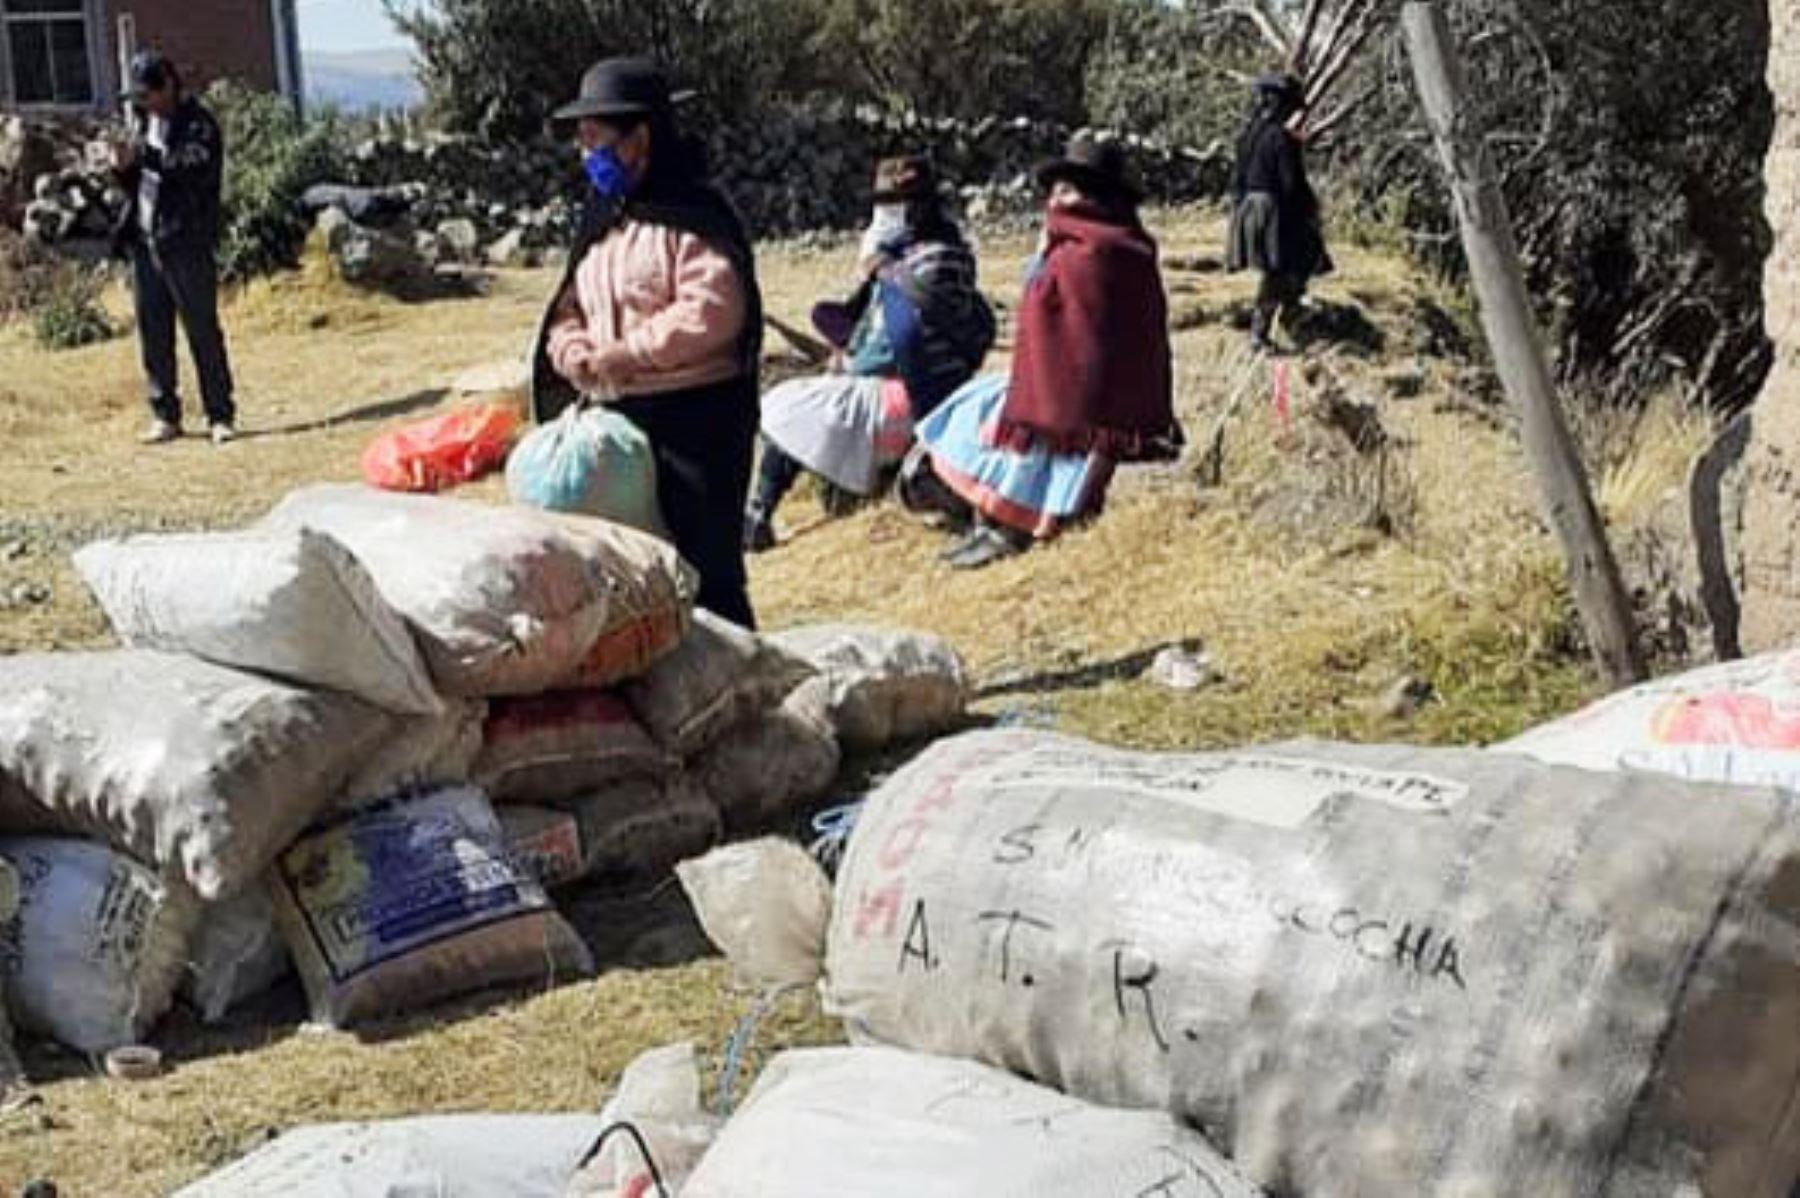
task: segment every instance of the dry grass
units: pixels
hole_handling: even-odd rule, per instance
[[[1294,428],[1279,428],[1270,412],[1267,378],[1251,373],[1245,406],[1227,428],[1224,486],[1202,492],[1193,478],[1203,444],[1181,466],[1128,474],[1104,520],[986,573],[955,574],[936,560],[943,538],[888,505],[828,524],[804,497],[782,513],[788,544],[753,563],[753,593],[771,626],[823,618],[876,620],[937,631],[961,646],[981,680],[1009,683],[981,701],[985,713],[1043,720],[1113,741],[1150,746],[1231,744],[1307,734],[1436,742],[1485,742],[1572,706],[1588,695],[1558,570],[1515,448],[1501,432],[1446,405],[1448,371],[1426,362],[1426,395],[1403,402],[1382,397],[1373,372],[1406,354],[1415,303],[1436,298],[1392,259],[1347,247],[1321,298],[1360,308],[1388,342],[1381,358],[1338,363],[1354,396],[1375,401],[1408,510],[1399,538],[1365,527],[1369,467],[1298,398]],[[196,441],[149,453],[130,441],[143,416],[133,345],[128,339],[63,356],[39,354],[16,328],[0,328],[0,433],[12,448],[0,497],[0,597],[21,580],[51,583],[52,603],[0,614],[0,651],[104,643],[107,633],[67,567],[68,551],[94,533],[139,527],[228,525],[258,513],[299,483],[356,477],[358,452],[376,432],[427,411],[461,369],[524,350],[549,275],[502,275],[487,298],[417,306],[354,295],[316,272],[253,287],[228,310],[247,430],[255,435],[224,451]],[[0,1122],[0,1192],[33,1175],[56,1176],[66,1194],[151,1195],[228,1159],[267,1130],[305,1121],[428,1111],[589,1109],[631,1055],[674,1037],[718,1043],[742,1005],[715,962],[628,972],[497,1007],[430,1012],[370,1040],[293,1033],[292,1020],[235,1042],[168,1032],[185,1059],[167,1080],[135,1087],[82,1076],[42,1086],[43,1106]],[[1192,441],[1201,442],[1253,367],[1217,316],[1248,300],[1250,279],[1178,272],[1170,277],[1175,308],[1206,316],[1177,336],[1180,403]],[[1605,480],[1609,508],[1620,512],[1680,475],[1695,433],[1649,421]],[[1124,669],[1067,677],[1188,638],[1204,642],[1227,676],[1225,684],[1190,696],[1161,691]],[[763,267],[770,309],[797,322],[818,295],[842,290],[849,251],[826,256],[767,255]],[[1168,254],[1213,253],[1222,233],[1215,216],[1185,212],[1156,221]],[[1439,697],[1407,723],[1383,715],[1374,700],[1401,674],[1429,679]],[[983,246],[988,291],[1014,295],[1029,241],[1012,237]],[[831,1034],[820,1021],[794,1012],[769,1033],[771,1045]]]

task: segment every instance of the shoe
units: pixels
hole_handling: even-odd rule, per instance
[[[160,419],[154,419],[148,430],[139,436],[139,443],[146,445],[164,444],[179,440],[182,435],[180,426],[172,421]]]
[[[233,425],[227,422],[216,422],[210,425],[210,436],[212,443],[216,446],[222,446],[234,442],[237,438],[237,434]]]
[[[979,569],[1024,552],[1024,546],[1005,534],[991,528],[984,528],[971,536],[964,551],[949,559],[950,568],[961,570]]]
[[[743,548],[746,553],[758,554],[773,550],[777,545],[777,540],[771,522],[759,512],[752,511],[744,517]]]

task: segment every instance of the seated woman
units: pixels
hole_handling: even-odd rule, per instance
[[[917,449],[902,477],[902,499],[910,507],[973,515],[974,528],[946,557],[956,568],[979,568],[1055,535],[1064,525],[1099,513],[1116,463],[1173,459],[1180,451],[1183,435],[1173,413],[1171,356],[1157,246],[1138,218],[1140,194],[1128,179],[1121,148],[1077,134],[1063,158],[1040,167],[1037,178],[1048,195],[1043,245],[1030,270],[1019,313],[1011,372],[975,379],[919,425]]]
[[[839,349],[839,373],[788,381],[763,398],[762,459],[755,495],[744,517],[745,549],[759,553],[775,546],[773,520],[778,507],[803,471],[811,470],[833,486],[857,496],[870,496],[911,447],[913,426],[977,371],[995,335],[995,317],[978,289],[976,260],[962,233],[945,210],[930,163],[921,156],[883,160],[878,166],[875,187],[876,215],[863,242],[862,284],[848,304],[820,304],[814,313],[814,326]]]
[[[699,149],[679,133],[668,85],[652,63],[614,58],[597,64],[583,77],[580,96],[554,115],[578,137],[590,182],[576,246],[540,329],[534,360],[532,406],[535,419],[546,423],[574,402],[603,402],[644,431],[655,459],[658,503],[675,546],[700,575],[697,605],[747,628],[755,627],[741,545],[741,518],[753,464],[761,329],[760,302],[749,239],[730,204],[706,182]]]

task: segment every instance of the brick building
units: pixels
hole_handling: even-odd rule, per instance
[[[137,49],[160,49],[177,63],[189,85],[201,87],[218,78],[231,78],[297,99],[302,92],[295,0],[0,0],[0,110],[103,111],[117,107],[125,65]]]

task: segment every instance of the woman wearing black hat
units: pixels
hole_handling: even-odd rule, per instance
[[[1252,322],[1251,341],[1259,351],[1273,348],[1272,334],[1278,316],[1291,335],[1309,281],[1334,269],[1321,233],[1319,203],[1307,177],[1300,126],[1305,114],[1301,82],[1289,75],[1265,75],[1256,80],[1254,110],[1239,144],[1232,190],[1234,200],[1227,255],[1230,270],[1257,269],[1262,275]]]
[[[919,155],[879,161],[874,186],[875,217],[860,255],[864,278],[849,303],[823,303],[814,308],[814,326],[839,351],[840,368],[827,375],[792,379],[773,390],[763,401],[763,450],[756,491],[744,520],[745,546],[752,553],[775,547],[775,511],[803,471],[812,471],[849,496],[875,495],[911,447],[914,424],[976,373],[997,331],[992,311],[978,289],[976,254],[946,208],[930,161]]]
[[[977,527],[945,556],[954,568],[983,568],[1100,511],[1116,464],[1173,458],[1183,439],[1173,411],[1171,355],[1157,245],[1138,217],[1141,194],[1132,183],[1118,143],[1076,136],[1063,158],[1040,167],[1037,177],[1046,194],[1044,250],[1033,264],[1020,306],[1010,373],[975,379],[945,403],[918,427],[919,447],[902,478],[902,499],[910,506],[974,512]]]
[[[652,445],[662,517],[677,548],[701,576],[697,605],[745,627],[755,627],[741,545],[743,511],[750,481],[756,429],[761,312],[750,241],[732,206],[707,182],[701,153],[679,130],[668,84],[654,65],[642,59],[610,59],[594,65],[583,78],[579,97],[553,114],[556,124],[579,138],[589,183],[577,242],[539,333],[533,373],[533,413],[539,423],[552,420],[573,402],[602,402],[640,427]]]

